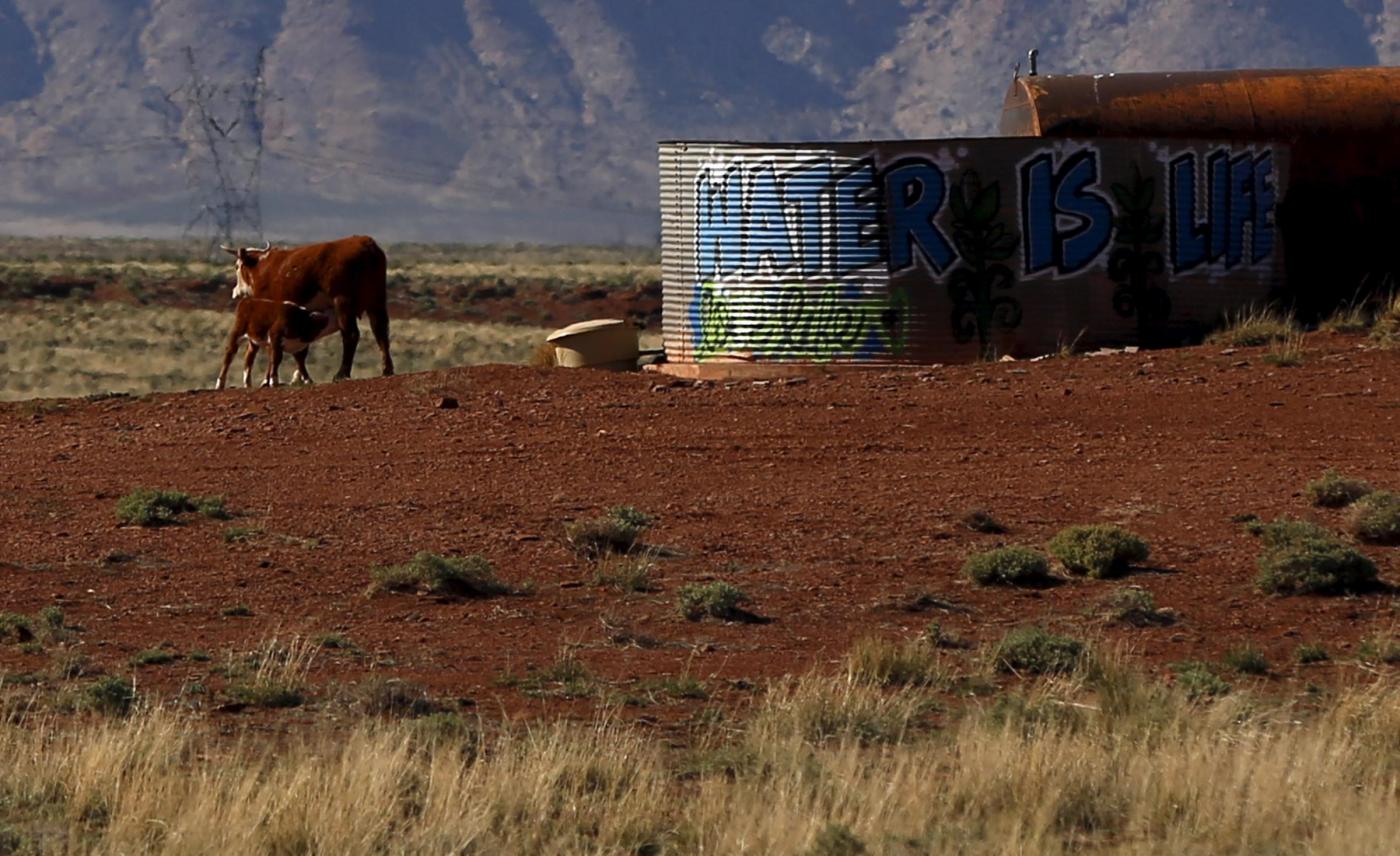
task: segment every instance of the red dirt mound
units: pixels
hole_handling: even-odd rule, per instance
[[[1262,596],[1253,589],[1258,543],[1230,518],[1244,514],[1307,516],[1339,529],[1342,512],[1309,509],[1301,487],[1329,466],[1390,488],[1400,487],[1400,353],[1366,349],[1350,339],[1314,335],[1302,368],[1270,368],[1257,350],[1195,350],[821,377],[793,382],[700,384],[649,375],[486,367],[295,389],[190,393],[97,401],[33,402],[0,406],[0,588],[4,610],[27,612],[61,604],[89,655],[113,672],[128,673],[131,654],[167,641],[175,652],[208,651],[215,659],[141,668],[142,685],[172,690],[185,681],[209,681],[222,656],[274,634],[343,633],[361,652],[325,651],[313,671],[317,681],[351,680],[372,668],[417,681],[445,695],[532,709],[547,704],[500,685],[500,676],[551,663],[565,644],[607,682],[686,671],[716,684],[830,666],[861,634],[912,635],[936,618],[949,633],[982,642],[1029,621],[1129,645],[1154,668],[1254,643],[1286,674],[1299,642],[1322,642],[1339,655],[1394,620],[1389,594],[1339,598]],[[974,587],[959,572],[966,555],[1002,543],[1043,544],[1061,525],[1120,521],[1152,543],[1151,567],[1120,581],[1073,580],[1039,590]],[[678,555],[658,561],[659,591],[628,595],[598,587],[562,538],[565,523],[625,503],[659,517],[647,540]],[[484,554],[511,584],[534,583],[528,595],[478,600],[367,593],[370,568],[427,550],[449,555]],[[139,485],[223,496],[239,518],[149,529],[117,525],[116,500]],[[766,623],[685,622],[676,613],[679,586],[718,577],[742,587]],[[1116,587],[1144,586],[1181,619],[1168,627],[1110,627],[1087,611]],[[0,645],[0,672],[44,669],[44,655]],[[959,524],[971,509],[987,509],[1011,530],[1005,535],[978,535]],[[1400,549],[1367,548],[1386,578],[1400,583]],[[224,615],[236,603],[250,607],[251,617]],[[256,531],[226,542],[229,526]]]

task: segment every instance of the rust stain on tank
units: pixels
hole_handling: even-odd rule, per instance
[[[1296,140],[1309,135],[1344,136],[1361,134],[1394,136],[1400,122],[1400,67],[1312,70],[1253,70],[1085,75],[1043,75],[1015,78],[1004,102],[1001,132],[1013,136],[1050,136],[1227,137],[1237,139]]]

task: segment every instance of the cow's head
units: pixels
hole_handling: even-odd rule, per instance
[[[252,276],[253,270],[271,247],[268,241],[263,248],[247,247],[239,249],[226,245],[221,245],[221,249],[235,257],[236,281],[232,294],[234,300],[253,296],[254,292]]]

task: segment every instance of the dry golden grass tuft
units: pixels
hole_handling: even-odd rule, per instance
[[[1111,657],[1069,677],[1026,684],[1018,691],[940,715],[931,691],[908,686],[886,689],[841,677],[798,677],[768,687],[747,719],[700,727],[687,752],[604,714],[591,723],[506,724],[484,736],[483,727],[442,712],[406,720],[371,717],[320,725],[298,740],[227,739],[200,720],[153,707],[123,719],[23,720],[0,723],[0,825],[14,849],[114,852],[455,852],[469,845],[484,852],[804,853],[839,827],[843,841],[871,852],[1060,853],[1090,849],[1115,853],[1255,852],[1387,853],[1400,831],[1394,800],[1400,783],[1400,689],[1388,681],[1300,704],[1235,694],[1198,701],[1128,670]]]

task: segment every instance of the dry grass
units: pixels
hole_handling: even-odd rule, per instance
[[[1400,292],[1396,292],[1389,301],[1384,304],[1375,319],[1371,335],[1373,340],[1385,347],[1392,347],[1400,343]]]
[[[40,721],[0,724],[0,821],[12,841],[35,850],[119,852],[544,852],[805,853],[839,826],[848,849],[862,844],[868,852],[1051,853],[1387,853],[1400,831],[1400,689],[1388,684],[1347,691],[1317,710],[1234,695],[1197,702],[1108,665],[1091,678],[1043,682],[986,707],[974,704],[937,731],[927,729],[928,696],[911,689],[884,690],[843,679],[802,678],[771,687],[747,722],[707,732],[685,753],[605,715],[590,724],[509,725],[485,738],[476,729],[372,717],[289,741],[221,740],[201,723],[167,711],[149,709],[124,720]]]
[[[1304,334],[1300,331],[1291,331],[1282,338],[1273,340],[1269,343],[1268,350],[1261,358],[1265,363],[1279,367],[1297,367],[1302,365],[1304,361]]]
[[[210,387],[217,374],[232,314],[222,312],[134,306],[111,302],[96,304],[62,301],[39,308],[0,305],[0,342],[5,342],[7,371],[0,373],[0,400],[76,396],[106,392],[140,393]],[[492,362],[525,363],[547,331],[524,327],[404,319],[393,321],[391,333],[395,366],[400,373]],[[336,373],[341,347],[337,336],[313,344],[308,365],[315,380],[326,382]],[[364,323],[356,356],[355,376],[377,376],[379,353]],[[230,371],[230,381],[241,381],[241,352]],[[289,359],[283,364],[283,382],[288,382],[296,365]],[[260,379],[267,358],[261,353],[253,375]]]
[[[1284,315],[1270,308],[1250,307],[1224,316],[1222,327],[1211,333],[1206,340],[1207,344],[1241,347],[1266,345],[1278,341],[1285,341],[1297,332],[1297,323],[1291,315]]]

